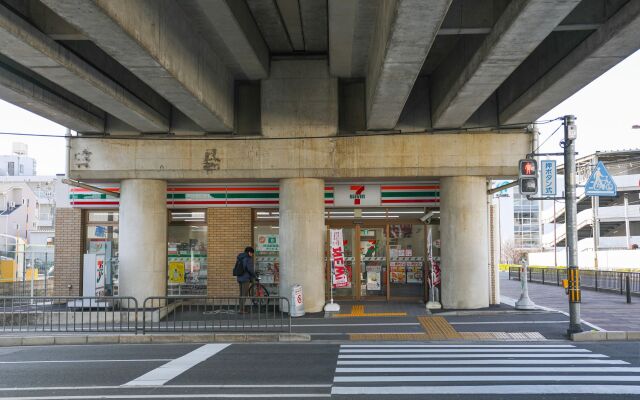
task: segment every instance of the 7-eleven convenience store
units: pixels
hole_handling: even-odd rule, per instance
[[[63,210],[60,224],[72,218],[79,222],[81,242],[75,246],[80,252],[76,257],[80,266],[84,254],[98,252],[108,266],[104,288],[106,293],[132,294],[139,299],[153,295],[183,295],[236,296],[238,288],[231,271],[237,254],[250,244],[256,249],[256,267],[271,295],[276,295],[294,284],[302,284],[308,310],[318,311],[328,296],[330,284],[329,231],[336,228],[342,231],[346,269],[333,293],[338,299],[398,301],[420,301],[426,298],[425,280],[431,264],[440,264],[440,231],[439,227],[440,187],[437,181],[414,182],[325,182],[312,198],[307,196],[301,204],[309,203],[315,211],[293,209],[287,204],[290,188],[275,184],[167,184],[164,193],[165,208],[149,209],[156,199],[151,198],[129,210],[121,206],[122,198],[79,188],[71,188],[71,210]],[[121,224],[124,218],[134,219],[148,241],[155,242],[154,251],[133,251],[135,260],[122,259],[122,249],[127,247]],[[81,294],[82,277],[69,284],[69,274],[65,271],[56,275],[56,289],[60,295]],[[158,246],[159,213],[166,213],[166,239],[162,247]],[[307,243],[304,230],[322,229],[315,237],[321,243]],[[121,191],[120,184],[97,184],[101,188],[117,194]],[[162,257],[164,270],[151,268]],[[305,196],[305,191],[292,188],[294,195]],[[322,222],[313,227],[311,222],[320,218]],[[143,212],[131,214],[137,208]],[[308,249],[300,253],[299,247]]]

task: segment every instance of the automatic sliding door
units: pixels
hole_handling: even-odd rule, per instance
[[[360,276],[360,293],[362,297],[386,297],[388,288],[387,281],[387,260],[386,253],[387,247],[386,228],[380,227],[361,227],[359,240],[361,261]]]

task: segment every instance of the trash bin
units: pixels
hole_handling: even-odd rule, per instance
[[[294,285],[291,290],[290,307],[290,315],[293,317],[299,317],[305,315],[303,299],[303,290],[301,285]]]

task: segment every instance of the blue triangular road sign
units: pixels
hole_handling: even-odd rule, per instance
[[[589,196],[617,196],[617,187],[611,176],[606,169],[603,163],[600,160],[585,185],[585,194]]]

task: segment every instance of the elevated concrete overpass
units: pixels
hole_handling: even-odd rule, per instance
[[[340,183],[438,181],[441,211],[443,302],[449,309],[486,307],[490,300],[486,178],[515,176],[517,160],[531,149],[531,137],[523,128],[640,48],[640,0],[617,0],[263,0],[0,0],[0,97],[78,132],[71,140],[69,176],[93,183],[118,183],[121,193],[119,209],[121,295],[164,294],[166,289],[167,183],[238,183],[275,184],[279,187],[281,288],[285,294],[292,283],[304,284],[308,310],[317,311],[325,300],[324,261],[326,186]],[[212,272],[233,266],[233,257],[209,257],[209,294],[228,293],[228,277],[212,277]],[[209,232],[223,211],[206,209]],[[72,256],[55,263],[60,270],[78,268]],[[67,219],[84,224],[77,209]],[[245,210],[250,222],[255,213],[249,205]]]

